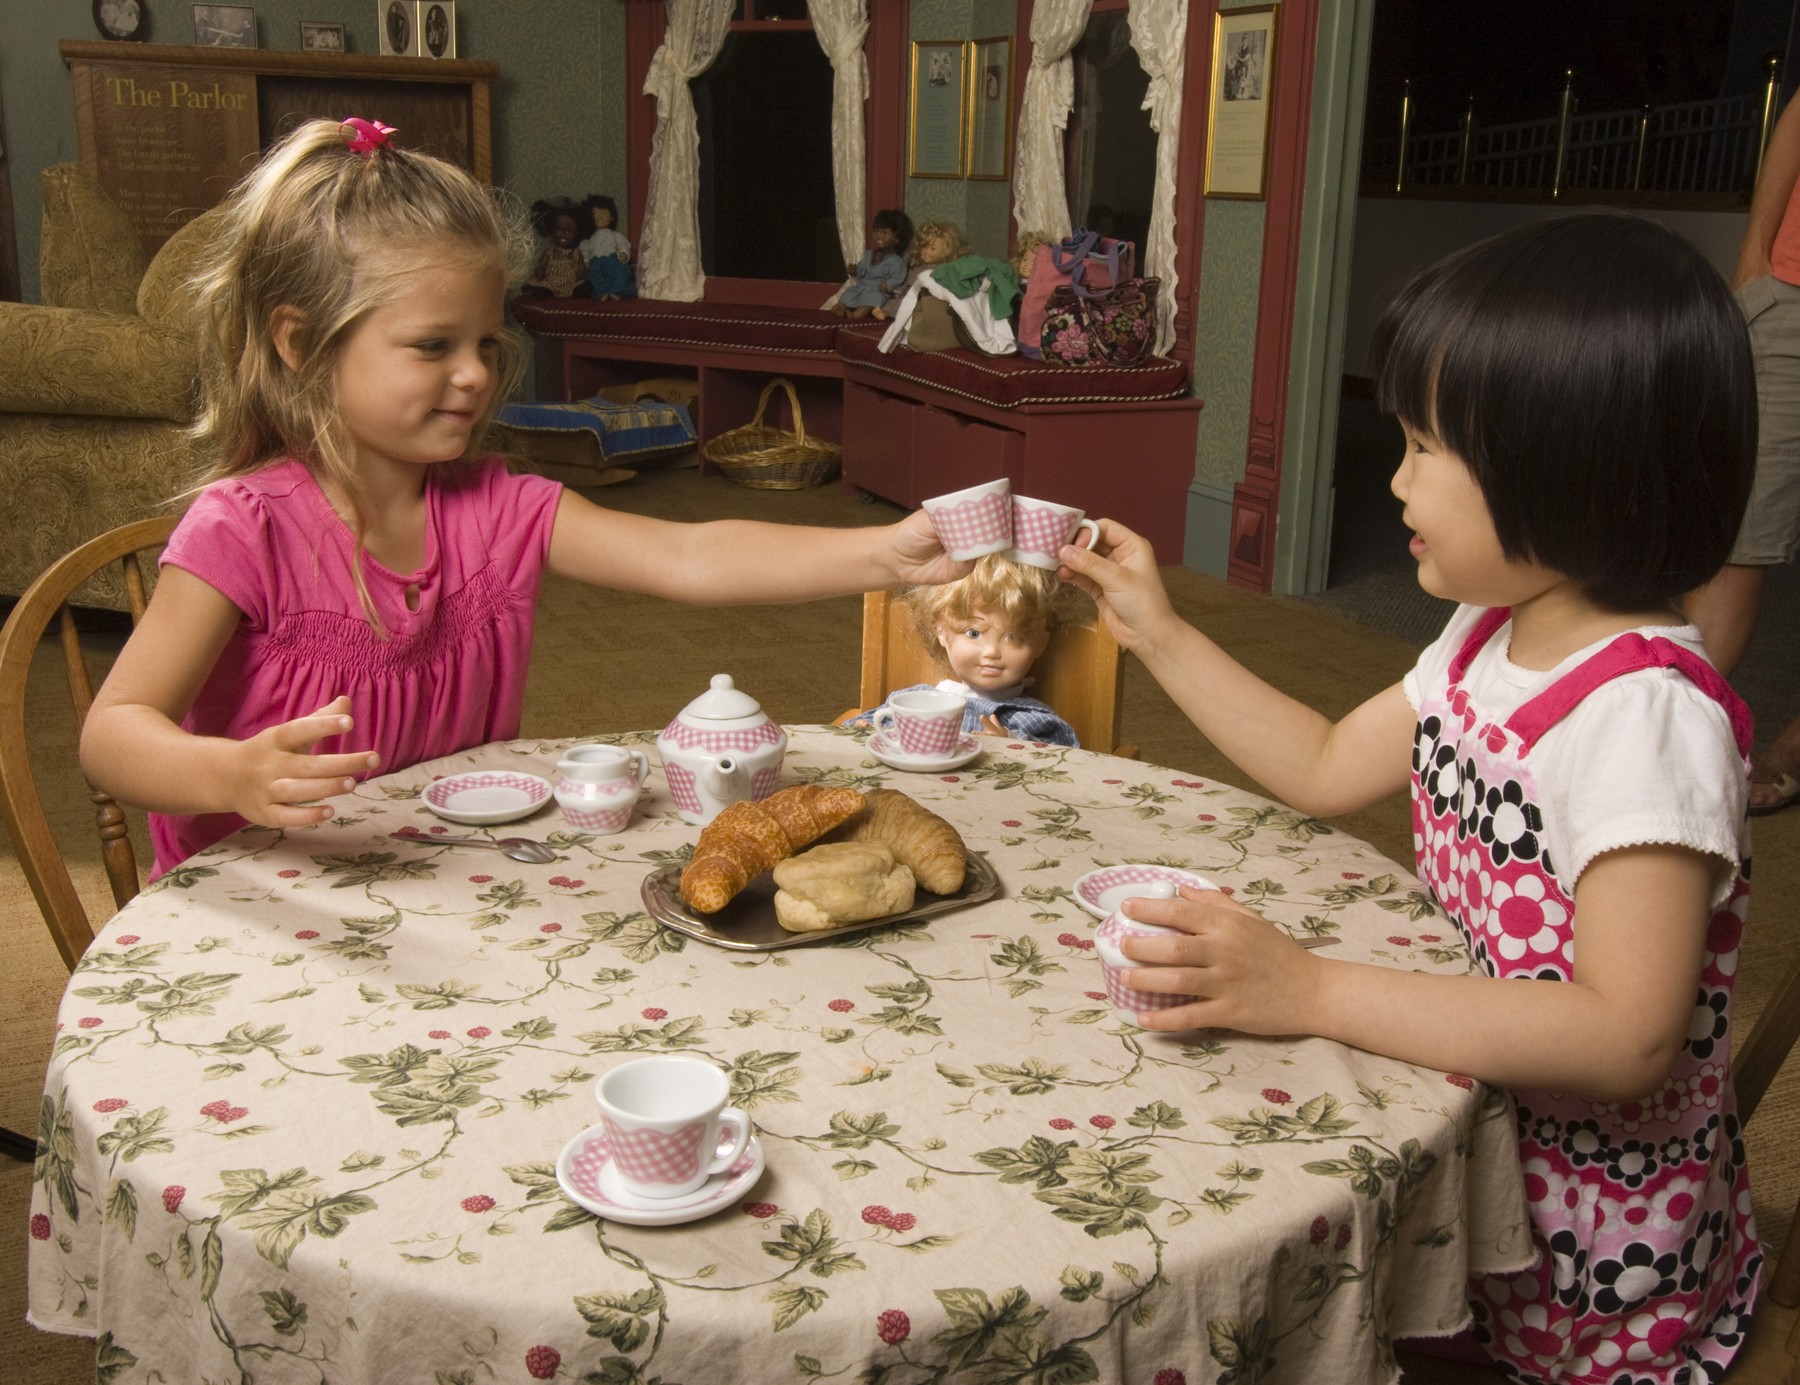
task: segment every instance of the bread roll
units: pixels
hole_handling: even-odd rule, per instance
[[[730,804],[701,830],[693,855],[678,884],[685,903],[700,913],[716,913],[755,877],[848,819],[863,805],[863,795],[852,789],[804,785],[783,789],[761,801],[744,800]]]
[[[913,906],[915,884],[910,870],[896,862],[890,849],[879,843],[841,842],[821,845],[776,864],[773,875],[778,888],[773,900],[779,924],[791,932],[815,931],[901,912]]]
[[[966,870],[966,847],[955,827],[901,791],[881,788],[868,793],[866,807],[835,834],[835,839],[860,842],[875,841],[888,846],[897,861],[909,869],[920,886],[938,895],[951,894],[963,888]]]

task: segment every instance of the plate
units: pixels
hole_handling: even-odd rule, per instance
[[[531,814],[548,802],[552,794],[552,785],[542,777],[513,771],[473,771],[447,776],[433,781],[420,794],[421,800],[437,815],[454,822],[471,825],[486,825],[512,821]]]
[[[704,942],[734,950],[766,951],[807,943],[825,941],[872,928],[907,923],[989,899],[999,893],[999,880],[984,856],[970,850],[963,889],[951,895],[938,895],[918,887],[914,906],[906,911],[812,932],[790,932],[779,924],[772,901],[777,888],[770,872],[760,875],[716,914],[702,915],[690,909],[679,894],[680,864],[664,866],[646,876],[640,893],[648,915],[664,926]]]
[[[964,765],[981,753],[982,748],[978,738],[970,733],[961,734],[953,751],[942,757],[917,756],[902,750],[886,732],[877,731],[868,738],[867,748],[878,760],[892,768],[912,772],[941,773]]]
[[[1073,887],[1077,902],[1091,914],[1103,919],[1115,911],[1125,899],[1148,895],[1147,886],[1156,881],[1167,881],[1178,886],[1186,885],[1199,889],[1218,889],[1213,882],[1193,872],[1152,864],[1128,864],[1090,871],[1077,879]]]
[[[660,1199],[645,1198],[626,1191],[608,1174],[609,1154],[604,1126],[597,1123],[569,1141],[557,1158],[555,1170],[558,1183],[569,1198],[587,1210],[610,1221],[649,1226],[678,1224],[706,1217],[736,1202],[755,1185],[764,1167],[764,1154],[754,1133],[733,1168],[710,1178],[698,1189],[676,1198]]]

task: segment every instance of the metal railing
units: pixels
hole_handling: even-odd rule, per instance
[[[1422,189],[1483,188],[1498,195],[1556,199],[1572,193],[1588,198],[1610,192],[1699,196],[1722,200],[1747,198],[1754,186],[1778,104],[1780,58],[1766,60],[1766,79],[1761,93],[1631,110],[1579,113],[1574,70],[1565,70],[1557,115],[1545,119],[1489,126],[1479,124],[1473,97],[1456,129],[1414,135],[1416,111],[1408,81],[1402,96],[1397,135],[1364,139],[1363,182],[1399,193]]]

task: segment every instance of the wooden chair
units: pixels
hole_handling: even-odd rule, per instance
[[[147,600],[139,553],[165,545],[173,529],[175,516],[131,522],[88,541],[65,555],[27,587],[0,632],[0,812],[33,893],[65,964],[73,969],[93,940],[93,929],[46,816],[31,765],[26,714],[27,686],[34,655],[53,620],[57,623],[78,733],[94,700],[92,685],[69,598],[86,579],[116,562],[120,565],[134,625],[144,612]],[[113,798],[96,790],[92,794],[102,857],[116,906],[121,907],[139,891],[139,873],[123,812]]]
[[[1032,671],[1036,681],[1031,691],[1072,726],[1085,749],[1106,749],[1125,758],[1136,758],[1137,747],[1120,741],[1120,720],[1124,672],[1119,646],[1102,626],[1067,626],[1059,629]],[[884,591],[864,593],[860,690],[861,707],[839,715],[839,724],[860,710],[878,706],[894,690],[942,678],[943,670],[921,642],[910,613]]]
[[[1726,1385],[1800,1385],[1800,1209],[1797,1205],[1783,1246],[1770,1248],[1772,1258],[1765,1263],[1759,1297],[1748,1337],[1725,1377]],[[1733,1060],[1740,1118],[1748,1124],[1800,1037],[1800,960],[1794,961]],[[1404,1349],[1398,1353],[1406,1385],[1499,1385],[1506,1378],[1494,1368],[1456,1363]]]

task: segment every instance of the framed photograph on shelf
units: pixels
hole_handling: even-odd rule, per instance
[[[1013,140],[1013,38],[1009,35],[995,38],[972,40],[969,45],[969,147],[967,177],[972,180],[1007,181],[1010,177]]]
[[[418,0],[378,0],[379,53],[391,56],[422,56]]]
[[[454,0],[419,0],[419,30],[422,56],[438,59],[456,57],[455,16],[456,6]]]
[[[962,178],[966,169],[965,120],[969,47],[962,41],[914,40],[911,46],[911,69],[908,176],[923,178]]]
[[[1268,140],[1276,50],[1276,5],[1221,11],[1215,14],[1204,191],[1205,196],[1259,200],[1265,196]]]
[[[300,21],[300,50],[311,53],[330,52],[341,53],[346,51],[345,28],[342,24]]]
[[[245,5],[194,3],[192,7],[194,42],[197,46],[209,46],[239,48],[257,48],[254,9]]]
[[[141,0],[93,0],[92,10],[94,22],[102,37],[109,40],[140,40],[144,38],[147,15]]]

